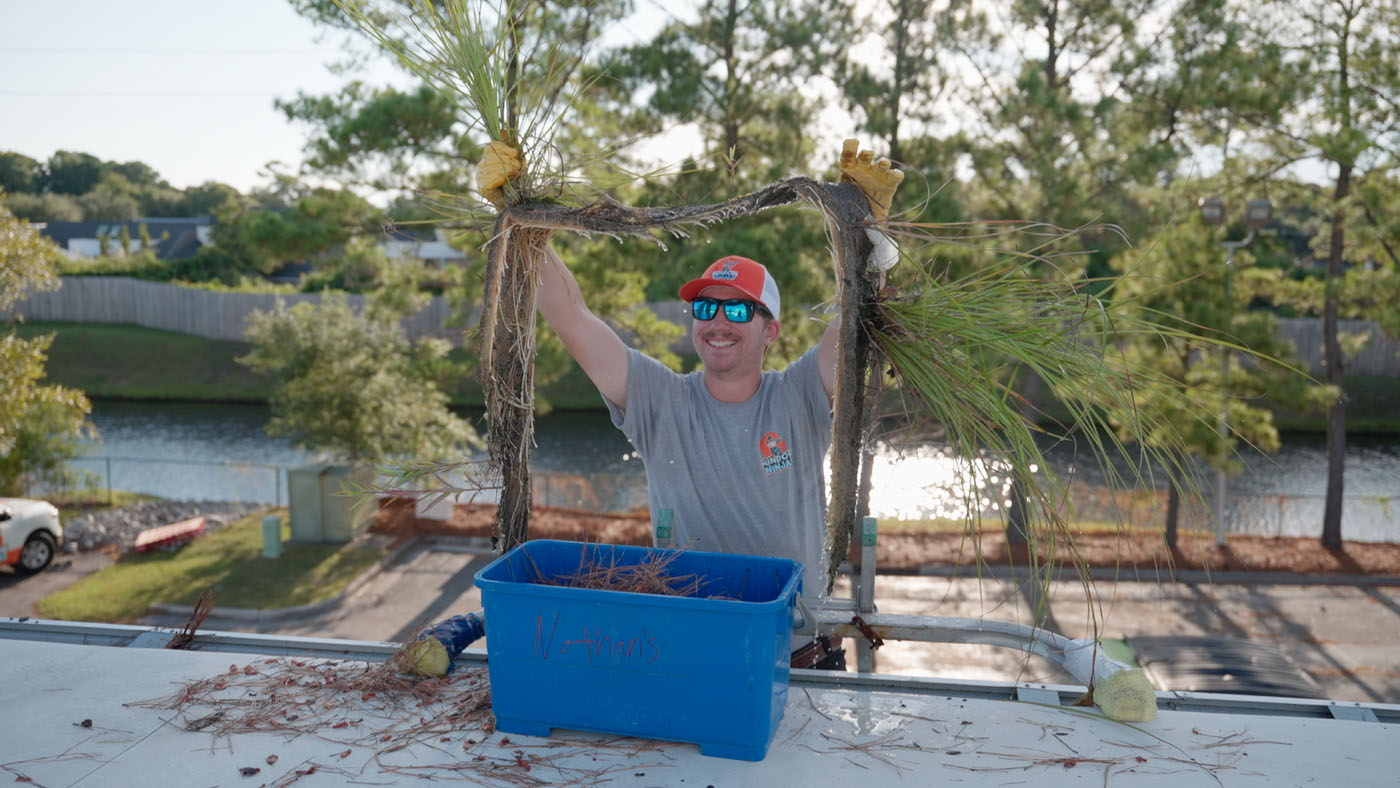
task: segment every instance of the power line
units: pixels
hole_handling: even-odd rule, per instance
[[[0,47],[0,54],[108,55],[119,54],[162,55],[325,55],[325,50],[305,49],[219,49],[197,48],[89,48],[9,47]]]
[[[185,91],[181,92],[158,90],[145,91],[135,90],[42,90],[20,89],[0,89],[0,95],[43,97],[99,97],[103,96],[124,97],[187,98],[241,97],[258,98],[278,97],[285,94],[271,91],[255,92],[225,91]]]

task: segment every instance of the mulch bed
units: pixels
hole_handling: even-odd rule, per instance
[[[1075,538],[1077,554],[1090,567],[1165,574],[1168,570],[1194,570],[1312,574],[1400,575],[1400,543],[1345,542],[1342,551],[1327,551],[1316,538],[1230,535],[1223,546],[1217,546],[1209,533],[1183,532],[1175,549],[1168,549],[1159,532],[1134,532],[1122,534],[1078,534]],[[975,566],[979,552],[983,564],[991,566],[1027,565],[1025,550],[1009,550],[1001,531],[984,531],[976,548],[964,534],[888,531],[880,533],[878,564],[883,572],[913,572],[924,566]],[[608,514],[538,506],[531,512],[530,537],[634,545],[650,545],[650,521],[646,514]],[[400,499],[384,502],[370,530],[404,539],[419,535],[440,535],[489,538],[494,535],[494,505],[458,505],[449,521],[417,519],[410,500]],[[1063,562],[1069,553],[1063,549],[1058,559]]]

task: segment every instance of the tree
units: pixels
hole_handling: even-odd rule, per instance
[[[236,251],[239,256],[255,262],[256,267],[264,273],[271,273],[286,262],[309,260],[338,249],[353,237],[377,232],[383,223],[382,212],[362,197],[343,189],[313,188],[295,197],[290,205],[274,205],[246,211],[216,230],[216,242]]]
[[[36,194],[26,193],[7,194],[6,205],[14,216],[32,222],[76,222],[83,220],[83,208],[72,195],[45,193]]]
[[[949,81],[943,37],[954,32],[949,27],[955,18],[950,9],[934,7],[933,0],[886,0],[871,8],[862,29],[875,31],[884,51],[884,61],[873,67],[865,56],[858,60],[849,53],[839,82],[848,108],[859,112],[860,128],[884,140],[890,159],[903,163],[906,159],[902,133],[913,127],[918,135],[927,134],[939,118],[939,105]]]
[[[37,193],[40,189],[40,182],[43,170],[40,162],[25,155],[10,151],[1,151],[0,156],[0,189],[12,195],[19,193]]]
[[[46,355],[52,336],[24,340],[12,329],[0,334],[0,380],[4,380],[5,396],[0,397],[0,475],[0,495],[22,492],[27,483],[37,477],[52,479],[60,477],[66,461],[79,453],[75,440],[88,425],[85,417],[91,407],[82,392],[55,385],[42,385]],[[0,191],[0,311],[6,311],[33,290],[53,290],[58,284],[54,271],[58,250],[26,222],[15,218],[4,204],[4,193]]]
[[[1244,59],[1233,55],[1219,63],[1203,54],[1227,47],[1234,34],[1222,25],[1215,0],[1034,0],[994,4],[951,4],[942,27],[944,44],[958,55],[954,68],[968,74],[955,85],[946,111],[959,117],[965,165],[973,173],[965,187],[967,216],[1013,222],[1038,221],[1072,232],[990,233],[995,246],[1038,256],[1041,262],[1027,273],[1050,280],[1081,280],[1091,289],[1107,287],[1112,273],[1107,262],[1152,228],[1143,196],[1177,176],[1193,142],[1186,123],[1220,100],[1212,75]],[[1026,418],[1040,419],[1043,393],[1039,376],[1018,371]],[[1019,506],[1024,496],[1013,490],[1009,524],[1013,540],[1023,531]],[[1099,223],[1117,225],[1122,234],[1093,227]]]
[[[449,347],[443,340],[424,339],[411,345],[393,315],[353,310],[344,298],[326,294],[318,306],[303,302],[289,309],[280,303],[274,312],[254,312],[245,335],[253,348],[240,362],[275,379],[277,385],[269,401],[274,415],[267,428],[269,434],[286,437],[302,449],[325,452],[352,462],[380,462],[393,459],[430,460],[451,456],[478,441],[469,424],[448,410],[446,397],[434,377]]]
[[[83,211],[85,220],[94,220],[112,222],[127,222],[142,215],[142,204],[136,194],[136,190],[126,178],[116,173],[108,173],[103,175],[91,189],[77,196],[77,200]]]
[[[0,495],[22,497],[38,485],[50,490],[86,487],[88,475],[74,469],[68,462],[86,451],[79,440],[84,435],[96,436],[95,430],[86,417],[90,410],[85,398],[80,402],[44,397],[35,401],[24,414],[9,451],[0,455]],[[47,351],[48,342],[44,341],[42,350]]]
[[[415,166],[423,163],[438,169],[455,168],[463,155],[472,152],[455,107],[439,93],[425,86],[409,92],[390,88],[373,89],[356,80],[333,96],[310,96],[302,93],[295,100],[275,102],[288,119],[309,123],[316,132],[307,145],[309,155],[304,166],[319,173],[361,183],[383,190],[404,188],[411,185]],[[467,149],[459,149],[459,143],[467,143]]]
[[[207,181],[202,184],[185,189],[177,210],[177,215],[190,217],[211,216],[223,221],[232,219],[243,208],[248,206],[249,201],[232,186],[214,181]]]
[[[98,158],[86,153],[59,150],[48,159],[42,180],[44,191],[73,195],[83,195],[95,188],[107,170],[106,165]]]
[[[1315,208],[1326,218],[1326,230],[1317,234],[1316,255],[1327,264],[1322,305],[1325,361],[1329,383],[1342,392],[1347,361],[1337,322],[1342,313],[1347,269],[1375,263],[1394,270],[1393,255],[1367,258],[1357,254],[1368,247],[1349,242],[1349,236],[1376,222],[1377,214],[1366,198],[1379,196],[1366,182],[1374,178],[1384,183],[1400,162],[1400,55],[1393,32],[1400,24],[1400,9],[1392,2],[1368,0],[1307,0],[1303,2],[1271,2],[1263,6],[1254,35],[1256,48],[1281,51],[1286,68],[1274,71],[1270,85],[1285,95],[1289,109],[1276,119],[1267,117],[1251,124],[1268,150],[1267,171],[1277,171],[1306,160],[1328,165],[1331,191]],[[1341,549],[1347,402],[1344,392],[1330,407],[1327,423],[1328,477],[1321,540],[1328,549]],[[1378,308],[1393,311],[1392,303]]]
[[[454,90],[443,84],[428,84],[416,89],[377,88],[355,81],[331,97],[300,94],[293,100],[276,102],[288,118],[309,123],[315,132],[307,145],[307,170],[382,189],[409,189],[421,184],[430,191],[457,192],[467,183],[468,167],[480,157],[479,115],[456,99]],[[608,24],[622,17],[627,0],[534,0],[528,3],[477,7],[469,13],[485,23],[511,28],[516,61],[524,75],[516,92],[577,72],[589,48]],[[375,20],[384,35],[367,37],[369,43],[404,64],[399,49],[421,29],[423,15],[436,4],[422,0],[293,0],[294,9],[311,20],[332,29],[366,32],[355,20],[359,13]],[[574,95],[553,96],[560,103],[578,99]],[[508,11],[510,19],[491,19]],[[529,118],[517,118],[519,125],[531,122]]]
[[[807,132],[818,106],[798,90],[831,70],[847,43],[849,13],[842,3],[706,0],[694,8],[695,21],[673,19],[650,42],[610,52],[598,68],[600,96],[630,120],[624,128],[651,135],[671,125],[697,122],[706,144],[700,160],[734,177],[727,192],[778,178],[806,165],[815,149]]]
[[[1135,368],[1154,371],[1134,401],[1135,418],[1160,426],[1141,439],[1156,449],[1185,449],[1225,471],[1238,471],[1240,443],[1265,452],[1276,452],[1281,443],[1270,410],[1258,404],[1266,398],[1274,405],[1309,411],[1323,407],[1332,391],[1289,367],[1295,361],[1292,348],[1279,340],[1275,316],[1271,312],[1246,308],[1270,273],[1257,267],[1248,249],[1236,253],[1230,270],[1223,265],[1217,234],[1193,211],[1187,221],[1169,226],[1134,250],[1114,259],[1114,268],[1122,274],[1113,296],[1127,313],[1161,328],[1158,333],[1126,335],[1119,349]],[[1176,546],[1180,490],[1193,488],[1185,477],[1187,457],[1176,457],[1177,463],[1164,469],[1171,477],[1165,527],[1167,544]],[[1222,436],[1214,416],[1224,408],[1231,431]],[[1129,414],[1116,414],[1120,422]]]

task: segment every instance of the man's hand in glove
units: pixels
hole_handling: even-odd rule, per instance
[[[503,142],[493,141],[487,145],[477,169],[476,180],[479,193],[488,201],[498,206],[504,205],[504,187],[510,181],[515,179],[522,173],[524,166],[523,158],[519,150]]]
[[[839,163],[842,183],[853,183],[862,191],[870,206],[872,219],[882,221],[887,218],[895,191],[904,178],[904,172],[892,168],[891,163],[886,157],[875,160],[872,150],[859,151],[859,140],[848,139],[844,141]],[[899,250],[892,240],[883,233],[873,228],[866,228],[866,234],[874,247],[868,261],[868,270],[883,272],[891,268],[899,260]]]
[[[904,178],[904,172],[892,168],[891,163],[886,157],[875,161],[873,151],[859,151],[859,141],[855,139],[844,140],[839,163],[842,183],[854,183],[865,195],[870,205],[872,216],[879,222],[887,218],[895,191]]]

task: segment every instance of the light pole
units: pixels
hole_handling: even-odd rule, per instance
[[[1249,244],[1254,238],[1257,230],[1267,224],[1271,215],[1272,206],[1270,200],[1260,198],[1248,200],[1245,213],[1246,234],[1244,238],[1236,241],[1223,240],[1219,242],[1226,250],[1226,303],[1228,311],[1226,329],[1231,325],[1234,311],[1233,300],[1233,259],[1236,250]],[[1217,469],[1214,516],[1214,536],[1216,545],[1223,545],[1225,541],[1225,523],[1224,519],[1227,489],[1226,474],[1223,466]],[[1227,350],[1221,350],[1221,410],[1218,422],[1219,434],[1223,444],[1229,437],[1229,389],[1228,376],[1232,354]],[[1218,226],[1224,223],[1226,211],[1224,202],[1219,197],[1201,198],[1199,206],[1202,217],[1209,224]]]

